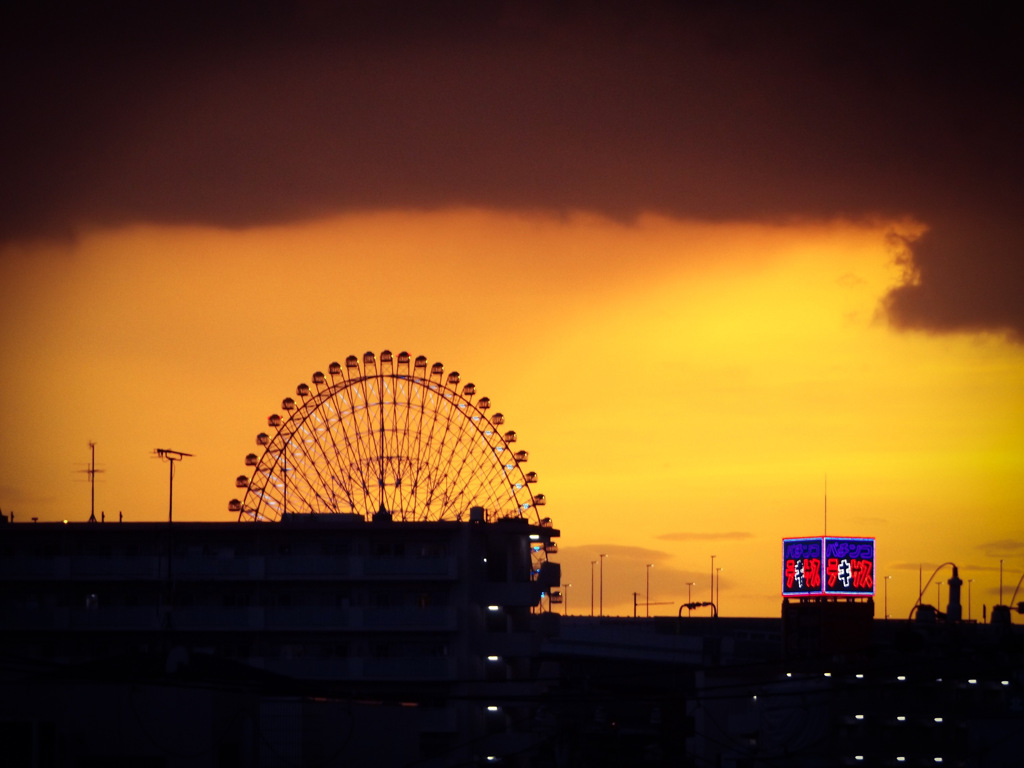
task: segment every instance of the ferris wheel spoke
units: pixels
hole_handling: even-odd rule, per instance
[[[338,423],[339,419],[337,404],[338,393],[332,389],[326,392],[319,404],[317,410],[318,418],[321,420],[324,438],[323,444],[319,446],[323,456],[325,471],[329,474],[331,481],[330,485],[332,496],[334,500],[334,511],[339,512],[345,511],[339,507],[339,498],[348,502],[350,509],[353,505],[351,494],[348,487],[347,477],[343,476],[339,470],[342,453],[339,449],[334,425]]]
[[[360,397],[362,407],[354,413],[357,425],[357,434],[361,436],[358,445],[361,453],[360,462],[363,480],[363,488],[371,507],[375,511],[380,508],[382,500],[379,491],[379,482],[375,465],[378,448],[373,437],[374,417],[373,408],[373,394],[370,382],[371,376],[367,374],[359,378],[354,389]]]
[[[473,439],[476,428],[471,419],[471,413],[466,413],[476,409],[468,402],[460,402],[455,405],[453,420],[457,428],[455,442],[457,458],[454,475],[464,484],[472,484],[479,470],[479,458],[476,454],[476,447]]]
[[[350,506],[352,511],[365,514],[366,510],[362,508],[363,490],[365,483],[360,465],[361,450],[355,427],[355,415],[356,404],[353,399],[351,385],[347,380],[343,387],[336,395],[336,402],[341,399],[347,407],[338,410],[338,421],[334,432],[335,436],[340,430],[341,444],[334,438],[339,449],[336,455],[338,459],[337,471],[341,477],[350,499]],[[345,461],[341,462],[343,456]]]
[[[309,421],[315,417],[315,411],[311,408],[309,413],[294,433],[290,444],[298,448],[293,454],[293,458],[300,456],[303,460],[301,477],[309,491],[305,497],[308,502],[315,498],[320,502],[317,506],[321,507],[321,511],[337,511],[334,503],[325,497],[332,495],[323,474],[329,465],[320,445],[316,440],[314,433],[310,430]]]

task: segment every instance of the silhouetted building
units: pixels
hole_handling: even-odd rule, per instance
[[[499,765],[552,767],[644,765],[659,766],[1019,766],[1024,722],[1024,634],[1004,610],[993,624],[951,621],[922,609],[914,621],[875,621],[869,601],[827,598],[786,602],[780,619],[691,617],[639,619],[559,616],[542,610],[559,581],[558,567],[543,558],[559,531],[520,520],[412,523],[338,515],[293,515],[278,523],[21,524],[0,526],[0,649],[3,660],[0,729],[4,766],[88,767],[95,766],[416,766]]]
[[[467,522],[392,523],[385,514],[368,523],[359,515],[290,516],[274,524],[155,523],[6,525],[0,535],[0,643],[4,667],[0,728],[7,753],[2,764],[41,766],[132,765],[284,766],[333,764],[416,765],[473,764],[500,757],[513,764],[532,747],[539,647],[530,614],[558,583],[558,566],[537,555],[552,546],[557,530],[517,519]]]

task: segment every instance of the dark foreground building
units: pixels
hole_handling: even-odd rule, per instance
[[[786,604],[780,619],[562,617],[545,611],[559,581],[558,567],[539,556],[554,549],[555,529],[518,520],[411,523],[342,515],[291,515],[277,523],[0,524],[0,740],[3,766],[89,767],[270,766],[791,766],[888,765],[1018,766],[1024,763],[1024,636],[1003,610],[994,624],[932,621],[874,621],[869,601],[797,601]]]

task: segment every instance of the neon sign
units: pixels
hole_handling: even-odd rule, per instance
[[[871,538],[827,537],[783,539],[783,563],[782,596],[787,597],[830,596],[863,597],[875,595],[874,582],[875,539]]]

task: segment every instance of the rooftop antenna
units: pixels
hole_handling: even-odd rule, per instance
[[[824,528],[823,535],[827,537],[827,472],[825,473],[824,482]]]
[[[88,474],[91,487],[91,501],[89,523],[97,522],[95,515],[95,475],[103,470],[96,469],[95,454],[95,442],[91,441],[88,444],[91,451],[91,461],[89,467],[82,471]]]
[[[168,522],[172,524],[173,518],[173,489],[174,467],[175,462],[180,461],[186,457],[192,457],[192,454],[182,452],[168,449],[155,449],[154,454],[163,460],[170,462],[170,475],[169,482],[170,486],[169,495],[169,515]]]

